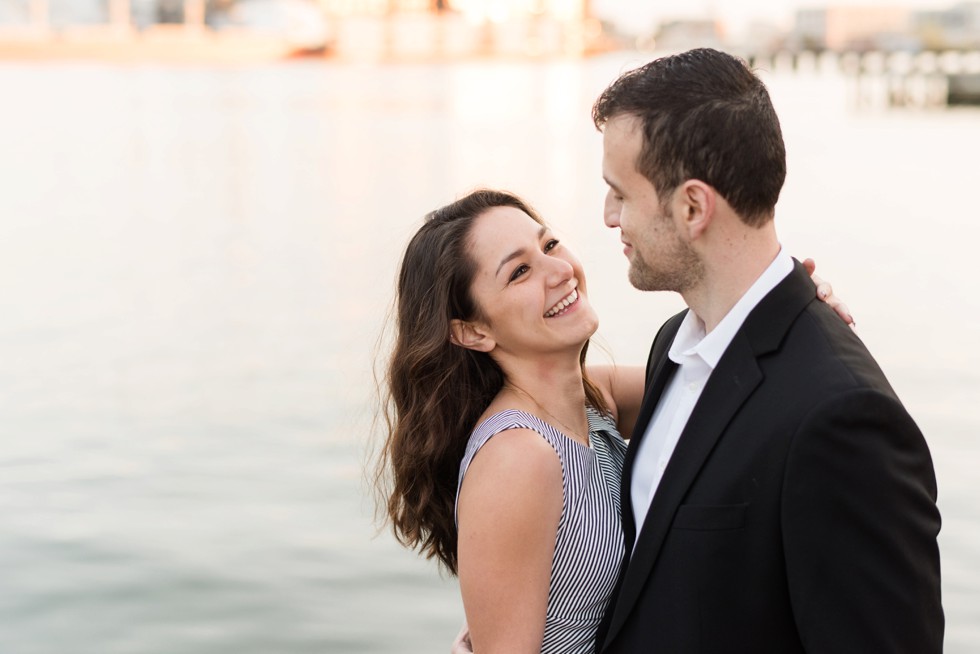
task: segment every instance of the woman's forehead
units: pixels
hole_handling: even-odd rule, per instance
[[[503,206],[490,208],[477,218],[472,231],[484,237],[495,236],[505,240],[508,236],[523,238],[529,235],[536,236],[545,226],[535,220],[525,212],[515,207]]]
[[[493,255],[525,246],[529,242],[535,241],[548,229],[519,209],[512,207],[494,207],[477,217],[471,232],[471,247],[474,251]]]

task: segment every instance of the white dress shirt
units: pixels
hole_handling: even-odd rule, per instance
[[[791,257],[781,249],[774,260],[711,332],[706,334],[703,321],[692,311],[688,312],[681,324],[667,356],[679,366],[665,388],[645,432],[633,463],[631,498],[638,533],[673,452],[708,379],[737,332],[756,305],[792,271],[794,263]]]

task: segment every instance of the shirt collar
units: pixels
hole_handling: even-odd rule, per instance
[[[772,262],[711,332],[706,334],[703,321],[692,310],[685,316],[668,353],[669,358],[676,363],[682,364],[691,357],[696,357],[702,360],[712,369],[717,366],[718,362],[749,314],[762,299],[786,277],[790,274],[793,268],[793,259],[781,248]]]

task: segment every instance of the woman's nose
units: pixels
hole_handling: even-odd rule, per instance
[[[548,282],[551,287],[557,287],[567,282],[574,277],[574,270],[571,264],[567,261],[558,257],[549,257],[550,266],[549,267]]]

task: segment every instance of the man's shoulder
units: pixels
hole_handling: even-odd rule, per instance
[[[840,319],[831,308],[821,302],[813,302],[803,310],[792,324],[781,347],[774,354],[775,365],[788,366],[808,382],[814,391],[821,387],[841,390],[874,389],[894,397],[894,392],[879,364],[856,333]]]

